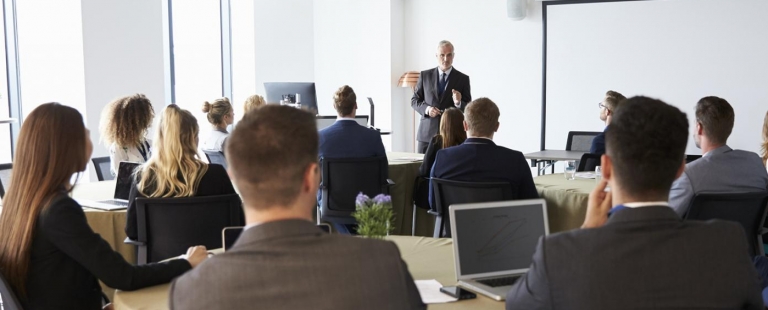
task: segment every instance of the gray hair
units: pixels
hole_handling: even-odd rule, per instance
[[[453,49],[455,49],[453,45],[450,41],[446,40],[441,40],[438,45],[438,49],[444,46],[448,45]]]

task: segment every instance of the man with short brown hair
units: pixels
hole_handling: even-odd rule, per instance
[[[247,225],[237,241],[229,251],[215,256],[173,282],[170,292],[170,309],[243,309],[257,307],[267,309],[425,309],[412,277],[401,257],[396,245],[390,242],[325,233],[314,225],[312,217],[320,177],[317,159],[318,137],[314,115],[288,106],[269,105],[247,113],[230,136],[225,152],[228,163],[228,172],[242,199]]]
[[[612,120],[615,111],[621,101],[626,100],[626,97],[615,91],[611,90],[607,91],[603,100],[598,105],[600,109],[600,113],[599,117],[602,122],[603,120],[606,126],[603,132],[594,137],[590,149],[590,153],[601,155],[605,153],[605,133]]]
[[[685,171],[672,185],[669,201],[671,207],[682,217],[687,213],[693,198],[698,193],[706,192],[715,193],[734,193],[767,191],[768,187],[768,175],[759,156],[755,153],[741,150],[734,150],[727,146],[727,140],[731,133],[734,124],[735,114],[733,109],[727,101],[719,97],[709,96],[699,100],[696,106],[696,119],[693,136],[696,146],[702,150],[702,157],[686,165]]]

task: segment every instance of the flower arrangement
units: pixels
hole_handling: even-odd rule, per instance
[[[391,224],[394,215],[392,205],[392,201],[389,195],[380,194],[371,199],[363,193],[359,193],[356,199],[356,211],[351,215],[357,220],[358,224],[357,231],[359,235],[370,238],[382,238],[392,232],[394,228]]]

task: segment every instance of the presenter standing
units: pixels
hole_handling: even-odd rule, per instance
[[[444,40],[439,42],[436,55],[438,66],[421,72],[411,103],[412,108],[421,115],[419,127],[417,133],[417,152],[424,153],[432,137],[438,133],[441,114],[446,108],[455,107],[462,111],[471,100],[470,85],[469,77],[452,67],[454,56],[454,47],[451,42]]]

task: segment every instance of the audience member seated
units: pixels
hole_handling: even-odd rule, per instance
[[[227,131],[227,126],[232,124],[234,120],[234,110],[228,98],[224,97],[216,100],[212,103],[204,102],[202,111],[207,114],[207,118],[212,126],[212,130],[203,144],[202,150],[223,152],[223,146],[229,134]]]
[[[235,185],[242,196],[247,225],[234,246],[225,253],[216,255],[203,265],[175,280],[170,290],[170,309],[240,309],[257,307],[265,309],[426,309],[406,265],[402,260],[397,246],[390,242],[325,233],[314,225],[315,194],[318,188],[320,173],[317,160],[318,138],[314,115],[288,106],[269,105],[248,113],[237,125],[226,146],[229,170]]]
[[[763,141],[761,149],[762,149],[762,159],[764,164],[767,168],[768,171],[768,112],[767,112],[764,120],[764,124],[762,133]]]
[[[458,108],[448,108],[443,113],[440,120],[439,133],[431,139],[426,150],[423,161],[419,169],[419,176],[425,180],[429,178],[431,170],[435,160],[436,153],[441,149],[459,145],[463,143],[467,137],[463,125],[464,119],[464,115]],[[415,200],[423,208],[429,208],[427,195],[429,191],[429,183],[425,181],[418,181],[418,185],[414,193]]]
[[[437,152],[431,173],[431,177],[458,181],[481,182],[494,182],[503,181],[508,182],[516,190],[514,194],[517,199],[525,199],[540,198],[533,182],[531,171],[526,160],[521,152],[496,145],[492,140],[499,127],[500,112],[496,104],[488,98],[479,98],[469,103],[465,110],[463,125],[464,129],[467,133],[467,138],[461,145],[442,149]],[[432,185],[429,189],[430,204],[434,205]]]
[[[715,193],[736,192],[753,192],[766,191],[768,187],[768,175],[763,162],[759,156],[752,152],[732,149],[726,144],[734,124],[734,111],[731,106],[726,100],[716,97],[704,97],[696,104],[696,122],[693,135],[696,146],[702,150],[703,156],[699,159],[687,164],[684,173],[673,183],[670,193],[670,205],[680,216],[684,216],[688,210],[695,194],[705,192]]]
[[[688,124],[686,115],[676,108],[658,100],[642,97],[634,97],[623,102],[614,115],[614,121],[607,131],[607,152],[602,158],[603,179],[590,195],[583,229],[557,233],[540,239],[529,271],[516,282],[506,298],[506,309],[554,309],[559,308],[601,310],[606,309],[763,309],[758,277],[749,257],[743,230],[738,223],[718,220],[705,221],[683,221],[667,204],[669,189],[674,179],[683,173]],[[605,192],[608,184],[611,192]]]
[[[104,240],[90,228],[81,206],[69,196],[74,186],[70,181],[73,174],[78,174],[86,169],[92,150],[89,130],[85,128],[82,117],[77,110],[57,103],[46,103],[34,109],[25,119],[20,132],[14,169],[25,173],[14,173],[4,201],[0,225],[0,270],[25,309],[102,309],[102,291],[98,279],[110,287],[122,290],[133,290],[168,282],[206,259],[207,253],[204,247],[189,248],[187,259],[178,259],[162,263],[132,266]]]
[[[249,97],[245,100],[244,107],[244,115],[248,113],[251,110],[262,107],[262,106],[266,105],[265,99],[262,96],[258,95],[253,95]]]
[[[603,101],[599,103],[600,110],[599,119],[605,122],[606,128],[602,133],[594,137],[590,149],[590,153],[601,155],[605,153],[605,132],[610,124],[613,117],[614,112],[619,105],[620,102],[627,98],[620,93],[610,90],[605,95]]]
[[[147,161],[151,154],[151,141],[145,137],[154,117],[154,111],[151,102],[142,94],[136,94],[131,96],[123,97],[110,102],[103,110],[100,123],[100,129],[103,141],[109,149],[112,176],[116,175],[120,161],[142,163]]]
[[[138,236],[136,205],[135,198],[139,197],[162,198],[205,196],[223,195],[235,193],[226,171],[221,165],[213,164],[207,164],[199,159],[197,151],[198,136],[199,130],[196,119],[189,111],[181,109],[174,103],[165,108],[161,117],[159,129],[156,136],[155,150],[148,162],[140,167],[135,176],[129,197],[130,204],[127,211],[126,234],[130,239],[136,240]]]

